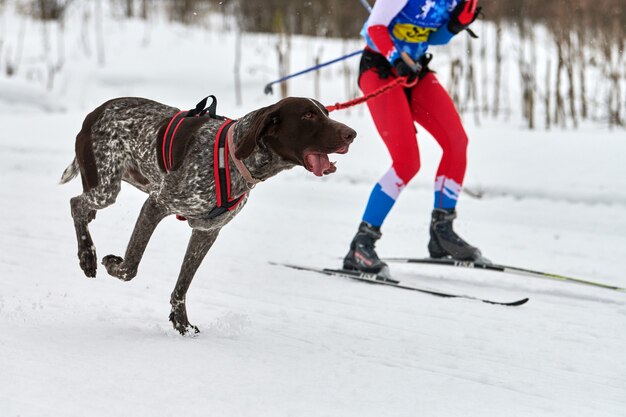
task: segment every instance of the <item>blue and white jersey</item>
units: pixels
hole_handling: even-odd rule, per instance
[[[363,27],[361,33],[370,48],[384,55],[392,63],[400,57],[400,53],[405,52],[416,62],[427,52],[428,46],[446,44],[454,35],[446,28],[451,12],[461,0],[377,0],[367,21]],[[395,48],[381,51],[378,46],[387,42],[372,38],[372,31],[368,31],[369,28],[381,25],[386,27],[390,38]]]

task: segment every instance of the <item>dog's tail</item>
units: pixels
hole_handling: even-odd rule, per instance
[[[76,158],[74,158],[74,159],[70,164],[64,171],[59,182],[59,184],[63,184],[67,183],[76,177],[79,173],[79,166]]]

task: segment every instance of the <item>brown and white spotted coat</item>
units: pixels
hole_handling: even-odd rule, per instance
[[[103,258],[102,263],[110,275],[128,281],[134,278],[148,241],[159,222],[169,214],[184,215],[193,231],[176,285],[172,294],[170,321],[181,334],[199,330],[188,322],[185,303],[186,293],[197,269],[221,230],[245,205],[248,196],[233,210],[209,219],[209,214],[216,205],[216,190],[213,167],[214,139],[222,121],[205,117],[186,120],[176,136],[173,152],[173,169],[166,174],[161,157],[161,142],[167,124],[179,109],[143,98],[118,98],[104,103],[87,116],[76,139],[76,157],[63,174],[61,183],[66,183],[81,173],[84,193],[71,199],[71,211],[77,235],[79,264],[87,277],[95,277],[97,266],[96,252],[87,224],[94,219],[97,211],[113,204],[120,190],[122,181],[126,181],[148,194],[123,257],[108,255]],[[302,98],[286,98],[275,104],[250,113],[239,119],[232,129],[236,158],[241,160],[256,181],[262,181],[296,165],[301,165],[319,176],[335,172],[335,165],[328,160],[329,153],[345,153],[357,134],[351,128],[330,118],[322,105],[314,100]],[[231,162],[230,166],[231,196],[236,197],[250,191],[251,186]]]

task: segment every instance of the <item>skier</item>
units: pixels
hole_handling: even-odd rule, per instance
[[[429,254],[433,258],[450,257],[461,260],[477,260],[481,258],[480,250],[466,242],[454,232],[452,223],[456,216],[455,207],[461,190],[466,168],[466,150],[468,139],[452,100],[428,66],[430,55],[425,53],[430,45],[442,45],[448,43],[452,37],[469,27],[481,10],[477,6],[478,0],[377,0],[361,32],[367,43],[360,62],[359,85],[365,95],[387,84],[394,78],[406,76],[409,83],[416,82],[412,87],[399,86],[367,101],[374,123],[392,158],[392,165],[373,188],[361,222],[344,261],[344,269],[388,274],[387,265],[376,255],[375,242],[382,237],[381,226],[402,190],[420,169],[420,163],[414,121],[431,133],[444,151],[435,179],[434,205],[430,226]]]

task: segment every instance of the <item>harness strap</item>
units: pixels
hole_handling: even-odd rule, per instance
[[[233,137],[234,128],[228,130],[227,134],[227,138],[228,152],[237,169],[244,178],[250,187],[253,188],[260,180],[254,178],[248,169],[245,165],[242,160],[238,159],[235,155]]]
[[[216,187],[216,206],[209,214],[208,218],[214,218],[228,211],[235,209],[238,204],[243,200],[247,193],[245,193],[237,198],[231,199],[231,185],[228,153],[229,145],[227,138],[228,134],[235,122],[232,120],[228,119],[220,127],[217,133],[214,146],[214,175]]]
[[[175,136],[186,115],[186,111],[179,111],[171,120],[168,125],[165,132],[163,141],[162,146],[162,158],[166,172],[167,174],[171,170],[173,165],[172,150]]]

